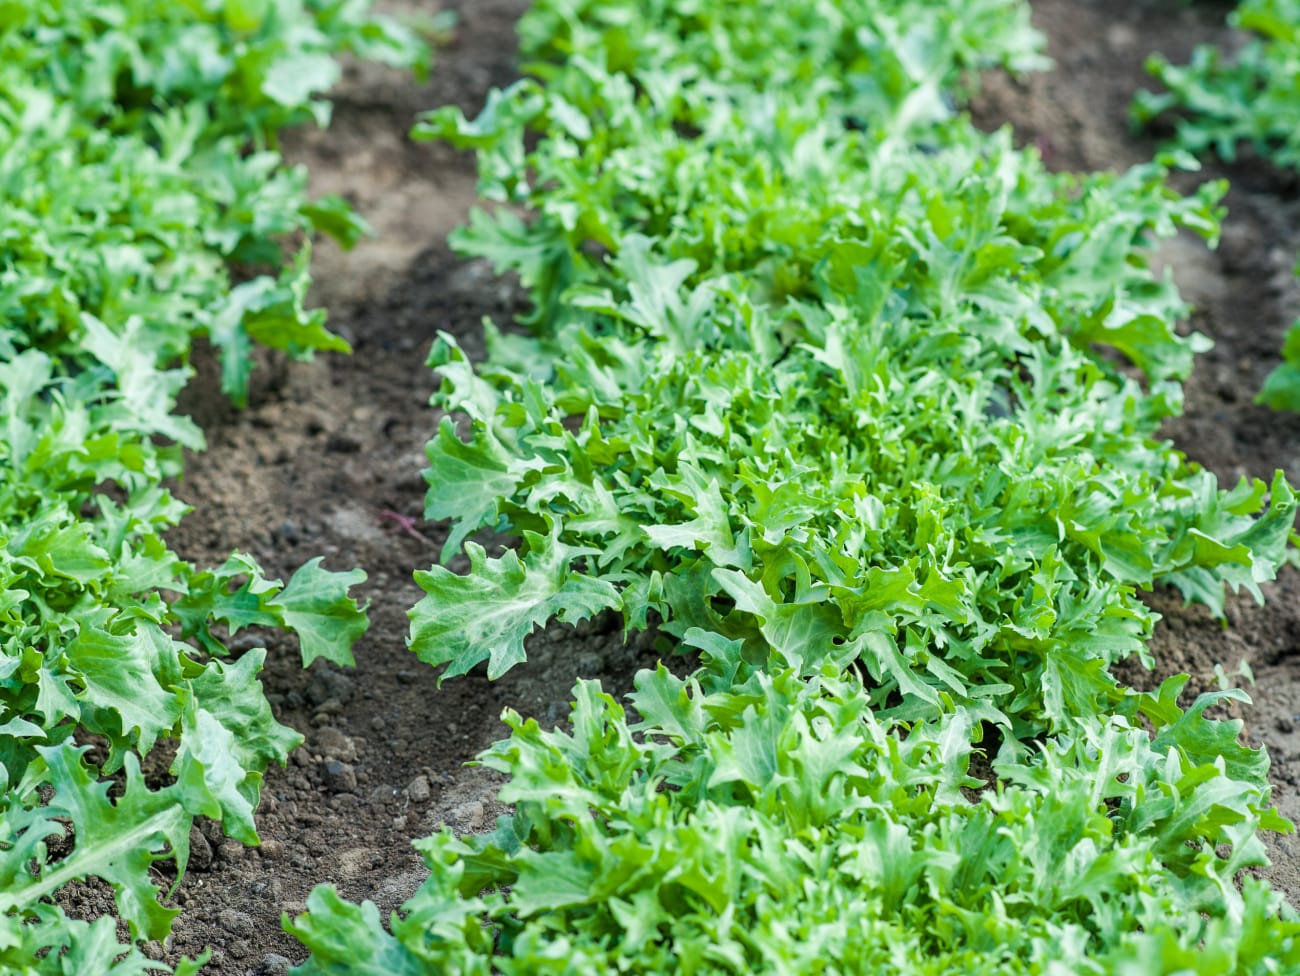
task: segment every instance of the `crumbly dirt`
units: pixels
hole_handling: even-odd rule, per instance
[[[323,245],[316,250],[316,298],[356,348],[352,357],[323,357],[311,364],[264,362],[251,409],[236,413],[221,400],[210,358],[203,355],[185,405],[209,433],[209,452],[193,458],[180,494],[197,509],[172,538],[181,555],[204,564],[219,563],[232,548],[249,552],[282,577],[316,554],[335,570],[363,566],[373,627],[357,649],[356,669],[320,663],[303,672],[293,643],[272,638],[264,683],[279,719],[308,736],[287,769],[270,771],[258,820],[263,846],[248,850],[203,826],[177,902],[185,909],[169,946],[154,953],[171,960],[213,947],[210,974],[279,974],[305,954],[281,929],[281,915],[298,913],[315,884],[334,883],[349,900],[373,899],[385,913],[395,909],[423,879],[411,842],[445,824],[459,831],[489,830],[502,809],[494,800],[499,781],[465,763],[505,732],[498,718],[505,705],[551,724],[564,714],[575,677],[600,678],[609,690],[626,691],[635,670],[656,660],[645,641],[626,646],[616,623],[604,618],[580,629],[553,628],[532,638],[529,663],[494,684],[477,674],[438,687],[435,673],[405,650],[406,611],[420,596],[411,572],[435,562],[445,530],[422,521],[424,444],[440,419],[427,405],[433,381],[422,361],[437,330],[451,331],[472,354],[479,350],[481,317],[509,320],[522,296],[483,264],[454,258],[445,237],[474,203],[473,163],[446,148],[411,144],[406,135],[417,112],[449,102],[477,111],[490,87],[508,84],[515,72],[513,24],[526,0],[461,0],[459,25],[425,86],[383,69],[353,67],[338,92],[332,129],[294,134],[290,155],[310,167],[314,189],[348,195],[380,232],[349,255]],[[1215,253],[1181,238],[1160,253],[1196,308],[1191,326],[1216,340],[1187,387],[1187,415],[1167,430],[1181,449],[1225,480],[1268,475],[1278,466],[1300,480],[1300,418],[1274,414],[1251,403],[1300,304],[1290,266],[1300,245],[1300,202],[1295,181],[1254,162],[1181,179],[1226,175],[1234,181],[1223,244]],[[972,110],[989,127],[1009,123],[1057,169],[1121,168],[1151,158],[1157,142],[1129,130],[1125,114],[1133,91],[1149,83],[1140,65],[1151,50],[1182,60],[1197,42],[1234,42],[1222,26],[1223,4],[1186,7],[1174,0],[1042,0],[1035,4],[1035,23],[1049,34],[1056,71],[1021,80],[992,75]],[[1256,675],[1255,705],[1239,709],[1250,742],[1268,744],[1278,804],[1294,818],[1300,811],[1300,573],[1285,571],[1261,610],[1247,597],[1232,601],[1228,629],[1162,590],[1149,597],[1165,618],[1155,641],[1158,675],[1189,671],[1200,689],[1216,687],[1215,665],[1231,673],[1245,660]],[[1300,842],[1271,840],[1273,882],[1300,902]],[[92,885],[71,898],[88,915],[106,908],[106,892]]]

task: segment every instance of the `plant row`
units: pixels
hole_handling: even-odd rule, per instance
[[[1138,122],[1147,124],[1175,110],[1180,113],[1175,122],[1175,144],[1198,155],[1213,152],[1229,164],[1236,160],[1240,146],[1248,146],[1257,156],[1292,170],[1300,169],[1300,3],[1295,0],[1243,0],[1230,15],[1229,24],[1255,36],[1230,58],[1215,46],[1199,45],[1188,65],[1175,65],[1159,54],[1149,61],[1148,68],[1168,89],[1162,93],[1140,92],[1132,113]],[[1282,353],[1283,362],[1269,375],[1257,399],[1273,409],[1300,411],[1300,319],[1286,335]]]
[[[166,938],[177,911],[160,903],[160,884],[177,884],[186,867],[192,821],[201,815],[219,821],[230,838],[256,845],[253,817],[264,772],[302,739],[274,720],[258,680],[264,649],[230,659],[222,640],[248,625],[279,628],[299,636],[304,665],[319,657],[346,663],[367,621],[347,592],[364,574],[327,572],[313,559],[284,584],[238,553],[217,569],[202,571],[171,552],[164,535],[187,511],[167,486],[181,471],[184,451],[203,448],[201,431],[174,410],[193,344],[203,337],[220,353],[224,389],[239,403],[246,399],[255,343],[301,356],[347,344],[324,328],[324,313],[304,308],[309,244],[283,246],[322,231],[349,245],[366,227],[341,199],[309,200],[304,170],[286,165],[275,147],[281,128],[329,116],[320,94],[337,80],[340,51],[414,66],[421,47],[406,31],[369,17],[363,4],[324,0],[205,0],[159,6],[137,0],[0,5],[0,323],[0,956],[5,973],[134,974],[166,968],[145,958],[135,943]],[[90,877],[110,884],[131,940],[120,944],[116,919],[72,920],[57,904],[64,887]]]
[[[443,561],[465,550],[472,569],[416,573],[427,597],[412,611],[411,649],[452,676],[486,663],[490,677],[521,663],[533,628],[616,611],[628,630],[652,629],[680,664],[637,674],[632,716],[593,682],[579,681],[569,726],[551,732],[508,712],[512,734],[481,758],[510,778],[500,797],[515,808],[490,835],[420,841],[431,877],[384,927],[377,910],[319,888],[290,929],[313,953],[299,973],[982,973],[1300,973],[1300,922],[1278,894],[1242,871],[1265,863],[1259,829],[1291,830],[1268,804],[1267,755],[1238,744],[1240,725],[1205,715],[1234,690],[1179,704],[1185,676],[1144,693],[1116,679],[1114,666],[1133,657],[1147,665],[1154,615],[1138,594],[1168,584],[1222,616],[1227,589],[1259,590],[1286,557],[1297,501],[1282,476],[1224,489],[1158,435],[1205,338],[1176,331],[1186,309],[1171,281],[1150,272],[1149,245],[1183,227],[1215,240],[1222,184],[1182,197],[1164,184],[1175,155],[1118,175],[1054,175],[1005,133],[983,134],[952,108],[982,66],[1037,67],[1039,42],[1020,3],[869,0],[727,3],[704,0],[537,0],[519,26],[528,77],[491,98],[474,121],[449,108],[428,115],[416,134],[477,151],[483,195],[503,206],[476,214],[454,243],[520,278],[532,298],[526,333],[489,327],[487,362],[473,365],[449,335],[431,353],[447,418],[430,446],[428,517],[453,520]],[[485,528],[514,537],[517,547],[493,558],[471,536]]]

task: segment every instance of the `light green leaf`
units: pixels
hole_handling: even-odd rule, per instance
[[[427,594],[409,614],[412,622],[409,646],[425,663],[448,666],[442,678],[464,674],[477,664],[488,660],[488,676],[495,679],[526,658],[523,640],[536,628],[554,619],[571,624],[622,604],[617,591],[609,582],[584,575],[573,568],[576,561],[596,551],[560,543],[557,529],[548,538],[525,532],[528,554],[522,559],[512,549],[491,560],[480,545],[465,543],[470,562],[469,575],[459,576],[442,567],[414,574],[416,581]]]
[[[283,106],[298,106],[308,101],[312,96],[326,92],[336,84],[341,75],[341,69],[333,57],[324,53],[300,53],[292,56],[278,59],[272,63],[262,82],[262,92]]]
[[[355,663],[351,649],[370,626],[364,608],[348,595],[350,589],[366,581],[366,573],[359,569],[343,573],[329,571],[321,568],[322,557],[316,557],[298,569],[285,587],[266,607],[278,617],[281,625],[298,635],[304,668],[322,657],[334,663],[349,666]]]

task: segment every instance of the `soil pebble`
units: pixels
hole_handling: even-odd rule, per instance
[[[418,804],[424,804],[430,800],[432,792],[430,782],[426,776],[421,775],[412,780],[407,787],[407,794],[412,802]]]
[[[353,793],[357,786],[357,780],[356,773],[352,765],[336,759],[330,759],[323,764],[323,781],[326,788],[332,793]]]
[[[288,976],[293,965],[292,961],[279,953],[271,952],[265,954],[256,972],[257,976]]]
[[[349,737],[334,727],[324,726],[315,731],[311,738],[310,743],[315,752],[327,758],[337,759],[351,764],[357,760],[357,750],[355,742]]]
[[[207,871],[211,867],[214,857],[212,846],[197,825],[191,827],[189,839],[190,849],[189,868],[201,872]]]

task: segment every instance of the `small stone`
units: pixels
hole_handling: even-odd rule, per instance
[[[1295,728],[1294,722],[1290,719],[1284,716],[1279,716],[1275,721],[1275,728],[1280,732],[1284,734],[1289,734],[1293,732]]]
[[[431,798],[431,786],[426,776],[421,775],[414,778],[407,787],[407,792],[412,802],[419,804],[423,804]]]
[[[319,723],[323,723],[329,718],[342,714],[344,710],[343,704],[337,699],[332,699],[327,700],[319,705],[313,712],[313,721]]]
[[[1259,257],[1259,240],[1251,227],[1243,223],[1227,221],[1222,228],[1218,253],[1223,267],[1230,272],[1240,272],[1248,269]]]
[[[458,830],[468,832],[479,832],[484,828],[486,820],[486,812],[482,803],[478,802],[470,802],[461,805],[452,810],[448,818],[451,824]]]
[[[356,761],[357,755],[356,746],[352,739],[347,736],[336,728],[331,726],[325,726],[318,729],[312,736],[312,749],[326,758],[332,758],[351,763]]]
[[[1108,28],[1106,37],[1108,45],[1115,51],[1122,52],[1129,50],[1139,41],[1138,33],[1130,25],[1118,22],[1113,24]]]
[[[288,976],[292,966],[291,960],[275,952],[269,952],[262,958],[259,972],[261,976]]]
[[[190,832],[190,858],[188,864],[191,869],[201,872],[209,870],[212,864],[214,855],[211,845],[197,826],[192,826]]]
[[[284,852],[284,844],[279,840],[267,838],[263,840],[260,847],[261,854],[264,858],[273,859],[281,857]]]
[[[428,484],[422,475],[418,473],[421,468],[427,465],[427,461],[420,454],[420,460],[416,462],[413,469],[406,469],[412,472],[404,477],[398,478],[394,485],[397,489],[405,493],[422,493],[427,490]]]
[[[355,791],[357,783],[355,771],[352,766],[337,759],[330,759],[325,762],[323,768],[323,781],[327,789],[334,793],[350,793]]]
[[[231,909],[225,909],[220,912],[217,919],[222,928],[234,935],[246,937],[253,933],[255,926],[254,920],[246,913]]]
[[[333,453],[351,454],[359,452],[362,446],[361,442],[356,438],[348,435],[336,433],[328,437],[325,446],[326,452]]]
[[[284,887],[282,882],[276,878],[268,880],[264,879],[253,882],[247,886],[248,894],[254,898],[263,898],[273,903],[278,903],[283,897]]]
[[[306,689],[306,699],[312,706],[319,706],[331,700],[345,702],[350,699],[353,693],[352,681],[348,676],[337,671],[322,668],[311,676]]]
[[[265,639],[262,634],[255,632],[243,632],[227,640],[227,647],[236,654],[241,654],[253,649],[265,646]]]

